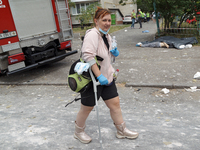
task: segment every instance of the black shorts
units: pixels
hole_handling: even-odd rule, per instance
[[[98,98],[98,101],[101,96],[104,101],[106,100],[110,100],[108,99],[114,98],[118,96],[118,94],[115,82],[114,80],[110,86],[102,85],[97,86],[97,100]],[[93,88],[93,84],[89,89],[82,93],[81,94],[81,103],[85,106],[95,106],[95,97]]]

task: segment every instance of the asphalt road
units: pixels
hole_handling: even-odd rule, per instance
[[[144,41],[149,41],[153,40],[156,32],[156,25],[152,21],[149,23],[144,23],[142,29],[138,29],[140,24],[136,24],[134,29],[127,28],[116,32],[112,34],[116,36],[118,47],[120,54],[116,59],[114,67],[120,71],[117,83],[125,83],[129,86],[146,86],[176,88],[181,88],[195,86],[199,86],[199,80],[194,80],[193,77],[199,70],[199,66],[200,54],[199,47],[195,46],[190,49],[179,50],[172,48],[169,49],[165,48],[143,48],[134,46],[139,42]],[[8,77],[6,76],[0,76],[0,84],[37,84],[41,85],[50,84],[58,85],[67,84],[67,78],[70,66],[70,65],[80,57],[81,39],[76,37],[72,43],[73,50],[78,50],[79,52],[75,54],[70,56],[59,62],[47,65],[25,72],[19,74],[15,74]],[[143,30],[149,30],[149,33],[142,33]]]
[[[118,139],[115,136],[116,130],[109,115],[109,111],[101,99],[99,102],[100,118],[101,130],[104,150],[120,150],[124,149],[129,150],[135,149],[140,150],[198,150],[200,139],[200,92],[198,89],[193,91],[189,88],[195,86],[199,87],[199,80],[193,79],[194,74],[199,71],[199,62],[200,52],[198,47],[194,47],[182,50],[161,48],[144,48],[136,47],[135,44],[142,41],[153,40],[156,30],[156,26],[153,22],[143,24],[143,29],[139,29],[139,24],[135,25],[136,29],[129,28],[113,33],[116,37],[120,54],[113,67],[120,69],[117,84],[123,116],[128,128],[139,132],[139,136],[136,140]],[[67,77],[70,65],[80,57],[80,51],[78,54],[68,57],[62,61],[25,72],[21,74],[0,77],[0,149],[5,150],[25,150],[29,149],[34,150],[64,150],[68,149],[81,150],[97,150],[101,148],[98,139],[98,130],[95,110],[89,115],[86,126],[86,131],[93,139],[90,144],[83,144],[73,138],[74,126],[75,119],[80,106],[79,101],[65,107],[66,104],[79,95],[71,91],[67,85]],[[81,43],[80,39],[75,38],[73,42],[74,49],[80,50]],[[143,30],[149,30],[149,33],[142,33]]]

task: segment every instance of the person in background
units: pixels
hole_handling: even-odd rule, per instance
[[[147,23],[150,21],[150,13],[148,12],[146,13]]]
[[[169,45],[167,43],[163,42],[153,42],[144,44],[141,43],[137,43],[136,46],[139,47],[148,47],[159,48],[164,47],[165,48],[169,48]]]
[[[131,15],[132,21],[131,29],[132,27],[134,29],[135,20],[136,18],[136,14],[133,8]]]
[[[155,12],[156,11],[152,12],[152,18],[155,23],[156,21],[156,16]]]
[[[142,22],[143,22],[147,21],[145,19],[146,15],[143,11],[142,14]]]
[[[111,37],[108,33],[111,25],[111,14],[108,9],[104,9],[98,6],[93,18],[95,25],[95,27],[86,31],[86,32],[81,50],[82,52],[82,58],[85,62],[90,63],[91,69],[96,77],[100,84],[97,88],[97,96],[98,100],[101,97],[110,111],[110,115],[117,130],[116,137],[119,138],[124,138],[133,139],[137,138],[139,134],[136,132],[128,130],[126,127],[125,121],[123,119],[119,98],[116,85],[114,79],[113,81],[113,76],[115,71],[112,65],[111,60],[119,55],[118,48],[112,49],[111,41]],[[91,142],[92,138],[86,134],[84,130],[86,126],[85,123],[90,113],[93,109],[95,105],[95,100],[94,89],[90,88],[81,94],[81,106],[76,118],[75,125],[75,130],[74,137],[83,143],[87,143]],[[101,67],[100,70],[95,60],[95,56],[98,56],[102,58],[102,61],[98,61]]]
[[[154,12],[156,11],[152,12],[152,14],[153,18],[152,16],[154,22],[156,22],[156,12]],[[159,22],[160,22],[161,17],[161,13],[159,12],[157,12],[158,23]]]
[[[142,16],[143,14],[141,10],[139,8],[138,11],[138,16],[137,14],[139,25],[140,23],[140,28],[139,29],[143,28],[142,27]]]

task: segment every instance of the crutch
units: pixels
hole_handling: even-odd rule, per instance
[[[100,127],[99,112],[98,108],[97,93],[97,86],[101,84],[100,83],[96,81],[96,80],[91,69],[91,68],[90,66],[89,71],[90,75],[92,79],[94,92],[95,98],[95,107],[97,118],[99,133],[99,140],[101,148],[102,149],[103,149],[102,144],[101,130]]]

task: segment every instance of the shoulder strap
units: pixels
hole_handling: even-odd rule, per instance
[[[98,61],[96,60],[102,61],[104,61],[102,60],[104,59],[99,56],[95,56],[96,63],[99,65]],[[84,62],[81,57],[82,57],[82,51],[81,52],[80,58],[81,62]],[[83,38],[82,37],[83,41],[81,46],[81,50],[83,48],[82,47],[84,40],[85,34]],[[98,43],[97,47],[98,49],[99,41],[99,35],[98,37]],[[86,35],[88,33],[87,31]]]
[[[82,41],[81,48],[82,49],[83,41],[84,43],[85,36],[88,32],[82,37],[81,36]],[[98,38],[98,43],[97,47],[98,49],[99,41],[99,36]],[[80,58],[82,57],[82,50],[81,53]]]
[[[100,61],[104,61],[102,60],[104,59],[99,56],[95,56],[95,61],[89,62],[91,66],[92,65],[95,63],[97,63],[98,66],[100,66],[98,62],[98,59]],[[82,58],[82,52],[81,50],[80,61],[83,62],[84,62]],[[99,35],[98,37],[98,43],[97,47],[98,49],[99,41]],[[83,37],[83,41],[82,44],[83,46],[84,39]],[[86,35],[88,33],[87,31]]]

